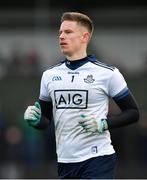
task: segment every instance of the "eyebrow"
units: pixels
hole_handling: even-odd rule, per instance
[[[71,31],[72,33],[73,30],[69,28],[64,30],[59,30],[59,34],[60,33],[64,31],[66,32],[67,31]]]

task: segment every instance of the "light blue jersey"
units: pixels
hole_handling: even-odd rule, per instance
[[[70,163],[71,162],[80,162],[90,158],[105,155],[109,155],[115,152],[113,147],[111,143],[111,139],[110,134],[108,130],[101,134],[96,133],[92,134],[84,132],[82,127],[79,124],[81,114],[90,115],[96,115],[100,119],[106,119],[108,114],[108,109],[109,97],[116,97],[119,95],[124,95],[127,90],[127,85],[122,75],[117,68],[104,64],[96,60],[95,56],[91,55],[81,60],[72,62],[67,60],[49,69],[44,72],[42,77],[40,91],[40,95],[39,99],[46,101],[52,101],[53,105],[53,115],[55,127],[56,141],[57,152],[58,162]]]

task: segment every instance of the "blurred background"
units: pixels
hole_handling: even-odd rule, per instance
[[[12,0],[1,0],[0,3],[0,178],[57,178],[57,173],[54,132],[54,127],[51,122],[49,129],[42,131],[38,131],[30,127],[24,122],[23,117],[24,112],[27,106],[32,104],[38,99],[40,83],[42,72],[50,66],[55,64],[62,59],[62,54],[60,54],[58,43],[58,32],[62,13],[66,11],[77,11],[85,13],[91,17],[95,25],[95,31],[88,50],[89,54],[96,54],[100,60],[118,67],[128,83],[129,88],[131,89],[138,102],[141,114],[140,120],[138,123],[122,128],[116,129],[111,132],[112,137],[112,141],[118,155],[118,169],[116,178],[147,178],[147,94],[146,96],[147,88],[147,2],[139,1],[130,1],[122,0],[118,1],[80,0],[64,0],[60,1],[50,0],[28,0],[24,1]],[[119,111],[114,103],[110,101],[110,113],[114,114]]]

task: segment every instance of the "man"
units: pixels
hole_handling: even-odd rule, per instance
[[[75,12],[65,12],[61,19],[61,24],[59,32],[59,42],[62,53],[66,56],[65,60],[59,64],[45,71],[42,76],[41,83],[39,101],[32,106],[29,106],[25,112],[24,117],[28,124],[38,129],[46,127],[46,119],[52,120],[52,113],[55,126],[56,143],[58,163],[58,174],[61,179],[67,178],[84,179],[95,179],[114,178],[116,163],[116,157],[114,148],[111,144],[111,140],[109,130],[115,128],[127,125],[138,121],[139,117],[139,112],[133,96],[128,88],[125,80],[117,68],[105,64],[98,61],[94,55],[87,55],[87,46],[92,36],[93,30],[93,24],[90,18],[86,15]],[[114,100],[121,110],[121,113],[116,116],[108,118],[108,108],[109,96]]]

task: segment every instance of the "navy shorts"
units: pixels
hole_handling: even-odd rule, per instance
[[[107,155],[96,157],[91,158],[85,161],[76,163],[58,163],[58,174],[60,179],[111,179],[115,178],[115,174],[117,161],[116,154],[111,154],[113,155]]]

